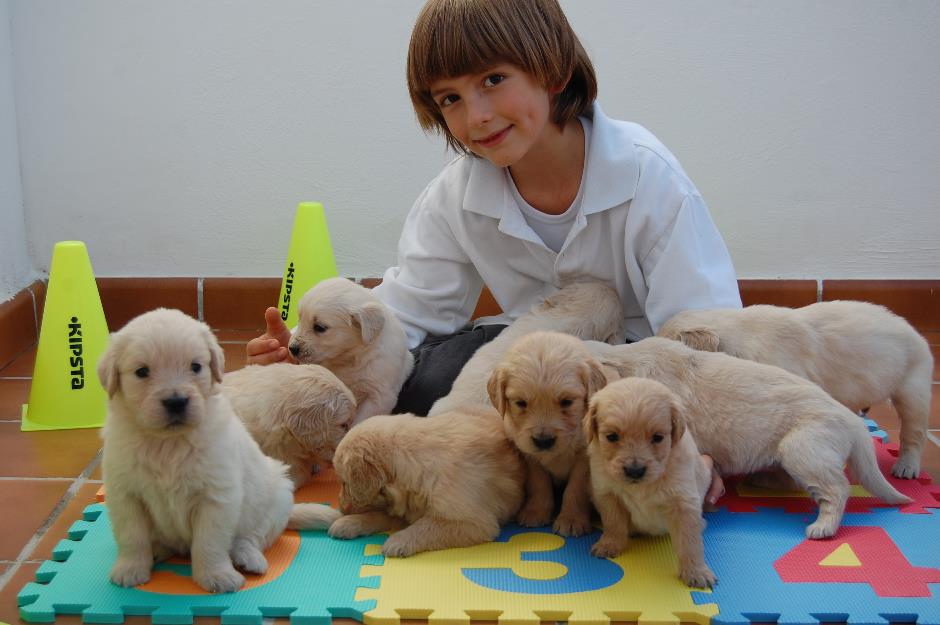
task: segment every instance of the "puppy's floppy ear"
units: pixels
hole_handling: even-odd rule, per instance
[[[370,344],[377,337],[384,327],[385,321],[385,312],[381,305],[375,302],[368,302],[352,314],[352,319],[353,325],[359,327],[361,332],[362,338],[365,343]]]
[[[671,436],[671,445],[675,447],[686,431],[686,425],[685,408],[681,401],[677,398],[672,398],[670,402],[671,420],[672,429]]]
[[[124,342],[118,333],[113,333],[110,338],[109,345],[97,364],[97,375],[103,387],[106,391],[109,397],[113,397],[120,387],[120,373],[118,367],[118,361],[121,353],[124,347]]]
[[[505,396],[505,391],[507,383],[507,374],[504,368],[498,366],[491,374],[487,383],[487,390],[491,403],[501,415],[505,416],[505,412],[507,408],[507,404]]]
[[[593,440],[597,438],[598,434],[597,411],[596,402],[591,401],[582,421],[582,427],[585,443],[590,444]]]
[[[586,391],[585,401],[589,400],[595,393],[603,388],[608,382],[607,378],[599,362],[591,358],[580,364],[580,374],[582,383]]]
[[[221,384],[224,371],[224,353],[211,329],[207,325],[203,324],[202,330],[203,338],[210,352],[210,361],[209,365],[213,381]]]
[[[690,348],[701,351],[715,352],[719,351],[719,335],[714,331],[708,328],[702,327],[679,331],[677,334],[677,339]]]
[[[389,482],[391,477],[387,467],[379,460],[378,455],[373,453],[373,446],[368,446],[346,462],[346,475],[345,483],[356,491],[361,492],[377,491]]]

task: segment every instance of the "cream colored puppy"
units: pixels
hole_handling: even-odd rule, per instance
[[[517,519],[521,525],[538,526],[550,523],[554,510],[553,481],[565,484],[560,510],[553,527],[558,534],[577,536],[593,531],[589,470],[581,424],[591,396],[608,382],[599,365],[585,362],[570,367],[569,362],[585,350],[581,340],[566,334],[543,332],[535,332],[522,337],[511,346],[494,370],[488,381],[489,398],[502,416],[505,433],[527,458],[528,470],[526,502]],[[568,339],[560,342],[554,340],[558,335]]]
[[[291,484],[283,463],[265,456],[219,391],[223,368],[223,352],[207,326],[176,310],[159,309],[135,318],[113,336],[98,366],[98,375],[109,396],[109,410],[102,436],[104,441],[103,465],[109,512],[119,553],[109,576],[114,583],[129,587],[148,582],[153,563],[176,554],[190,554],[194,581],[209,592],[234,592],[245,580],[235,567],[251,573],[264,574],[268,564],[262,552],[288,527],[299,529],[326,528],[340,513],[319,504],[293,504]]]
[[[340,443],[334,456],[334,468],[341,481],[340,508],[346,515],[334,522],[328,533],[335,538],[349,538],[403,528],[391,535],[383,545],[382,553],[389,556],[408,556],[423,551],[470,546],[490,541],[498,536],[501,525],[512,519],[523,502],[524,463],[501,431],[498,414],[490,407],[473,406],[460,411],[429,419],[409,415],[378,416],[354,427]]]
[[[891,470],[894,475],[904,478],[917,478],[929,420],[933,369],[933,359],[928,343],[907,321],[881,306],[857,301],[833,301],[814,304],[799,309],[762,305],[733,310],[703,310],[682,312],[671,319],[660,329],[659,336],[680,341],[695,349],[722,352],[745,359],[781,367],[819,385],[838,401],[855,412],[889,398],[897,411],[901,424],[899,458]]]
[[[399,321],[370,290],[345,278],[332,278],[320,282],[303,296],[298,307],[298,325],[290,339],[289,350],[300,363],[322,365],[334,373],[353,393],[357,403],[356,424],[374,415],[389,413],[396,404],[398,393],[413,368],[413,357],[407,347],[406,335]]]
[[[661,382],[678,395],[690,416],[687,424],[701,453],[709,455],[724,474],[748,474],[772,468],[782,468],[813,497],[819,507],[819,517],[805,529],[810,539],[830,537],[838,530],[849,493],[849,483],[842,468],[847,464],[852,473],[868,492],[890,504],[909,503],[910,499],[894,489],[879,471],[870,435],[863,421],[816,385],[780,368],[733,357],[725,354],[695,351],[676,341],[653,337],[629,345],[613,346],[597,342],[584,342],[574,347],[587,347],[579,358],[570,358],[566,366],[575,369],[597,362],[591,352],[606,366],[617,370],[620,377],[645,377]],[[571,338],[557,333],[551,340],[567,343]]]
[[[624,337],[622,305],[617,291],[603,282],[586,280],[567,284],[509,325],[496,338],[479,348],[465,365],[456,379],[449,394],[436,401],[429,412],[431,416],[463,406],[476,404],[491,405],[487,387],[488,380],[494,368],[509,346],[524,335],[538,330],[563,332],[582,338],[602,341],[614,344],[623,343]]]
[[[268,366],[252,365],[224,375],[222,389],[235,411],[264,453],[287,464],[295,489],[309,482],[314,465],[331,461],[336,446],[349,429],[355,415],[356,405],[355,399],[347,387],[330,371],[318,365],[295,365],[287,363],[276,363]]]
[[[626,549],[631,532],[655,535],[669,534],[678,559],[680,577],[688,586],[712,588],[717,579],[704,560],[702,505],[711,480],[711,469],[702,459],[690,432],[686,430],[684,410],[678,397],[662,384],[653,380],[637,378],[628,378],[611,383],[593,396],[583,424],[590,462],[593,499],[603,522],[603,535],[590,551],[593,555],[606,558],[615,557]]]

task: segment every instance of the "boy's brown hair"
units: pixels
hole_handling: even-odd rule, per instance
[[[410,42],[407,63],[407,79],[410,96],[420,125],[427,131],[435,130],[444,135],[449,146],[458,152],[469,152],[450,132],[439,107],[430,94],[430,85],[437,80],[481,72],[498,63],[508,63],[524,69],[542,86],[553,92],[551,108],[552,121],[560,126],[589,110],[596,96],[597,86],[593,65],[556,0],[429,0],[417,18]]]

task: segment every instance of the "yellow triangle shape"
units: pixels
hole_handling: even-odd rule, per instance
[[[862,564],[848,543],[842,543],[839,547],[834,550],[825,558],[819,562],[820,566],[844,566],[860,567]]]

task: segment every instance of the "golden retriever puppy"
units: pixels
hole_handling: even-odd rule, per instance
[[[575,371],[594,360],[591,351],[605,366],[616,369],[620,377],[645,377],[661,382],[679,396],[689,416],[687,424],[701,453],[709,455],[724,474],[748,474],[767,469],[781,468],[813,497],[819,508],[818,518],[806,528],[806,535],[812,539],[830,537],[838,530],[849,493],[849,483],[843,471],[846,461],[855,478],[871,494],[890,504],[907,503],[911,500],[893,488],[879,471],[870,434],[862,420],[816,385],[781,368],[733,357],[725,354],[696,351],[678,342],[658,337],[651,337],[629,345],[614,346],[591,341],[578,344],[587,347],[580,358],[569,358],[565,366]],[[557,343],[570,341],[571,337],[557,333],[551,340]]]
[[[115,584],[130,587],[149,581],[153,562],[178,554],[190,554],[194,581],[209,592],[233,592],[245,581],[235,567],[261,575],[268,567],[263,551],[288,527],[299,529],[325,528],[340,515],[337,511],[318,504],[294,504],[286,465],[263,454],[220,391],[223,367],[223,352],[208,327],[177,310],[158,309],[135,318],[113,336],[98,365],[98,375],[109,396],[107,422],[102,432],[104,480],[118,555],[109,576]]]
[[[526,502],[517,519],[521,525],[538,526],[550,523],[554,510],[553,482],[565,484],[560,511],[552,528],[559,534],[577,536],[593,531],[588,460],[581,425],[590,397],[608,382],[598,363],[578,359],[578,354],[587,351],[580,339],[561,333],[535,332],[522,337],[509,348],[492,373],[488,382],[488,393],[493,404],[502,416],[505,432],[527,459],[528,469]],[[582,361],[576,366],[568,366],[572,359]],[[562,335],[568,340],[559,342],[552,339]]]
[[[318,365],[295,365],[287,363],[277,363],[267,366],[251,365],[224,375],[222,389],[235,411],[264,453],[287,464],[295,489],[309,481],[315,465],[331,461],[336,447],[351,425],[356,409],[355,399],[347,387],[330,371]]]
[[[597,557],[615,557],[625,550],[631,533],[654,535],[669,534],[678,558],[680,578],[691,587],[712,587],[717,579],[704,560],[702,505],[711,480],[711,468],[704,462],[690,433],[686,430],[684,410],[678,397],[662,384],[650,379],[627,378],[611,383],[593,396],[583,424],[590,462],[593,500],[602,518],[603,534],[590,552]]]
[[[538,330],[563,332],[584,339],[591,339],[616,344],[624,342],[623,316],[622,304],[616,290],[601,281],[583,280],[567,284],[517,319],[500,333],[496,338],[479,348],[461,370],[448,395],[437,400],[429,412],[429,416],[449,411],[462,406],[476,404],[491,405],[487,389],[487,382],[496,364],[512,343],[527,334]]]
[[[328,533],[335,538],[349,538],[402,528],[389,537],[382,548],[383,555],[404,557],[424,551],[476,545],[496,539],[502,525],[514,517],[524,498],[524,462],[501,431],[498,414],[490,407],[474,406],[434,418],[416,417],[410,414],[375,417],[355,426],[340,443],[334,456],[334,470],[341,481],[340,508],[345,515],[332,524]]]
[[[289,350],[298,362],[306,364],[318,364],[330,369],[353,393],[357,403],[355,422],[358,423],[369,417],[390,412],[395,405],[399,391],[413,368],[413,357],[407,346],[405,331],[399,321],[370,290],[345,278],[331,278],[318,283],[301,298],[298,308],[298,324],[289,343]]]
[[[764,305],[757,305],[735,310],[709,310],[687,311],[674,316],[659,331],[659,336],[680,341],[695,349],[728,353],[733,356],[780,367],[818,384],[834,398],[854,412],[890,398],[900,418],[900,455],[892,470],[893,475],[904,478],[918,477],[930,412],[933,359],[927,341],[905,320],[881,306],[857,301],[834,301],[819,303],[796,309]]]

